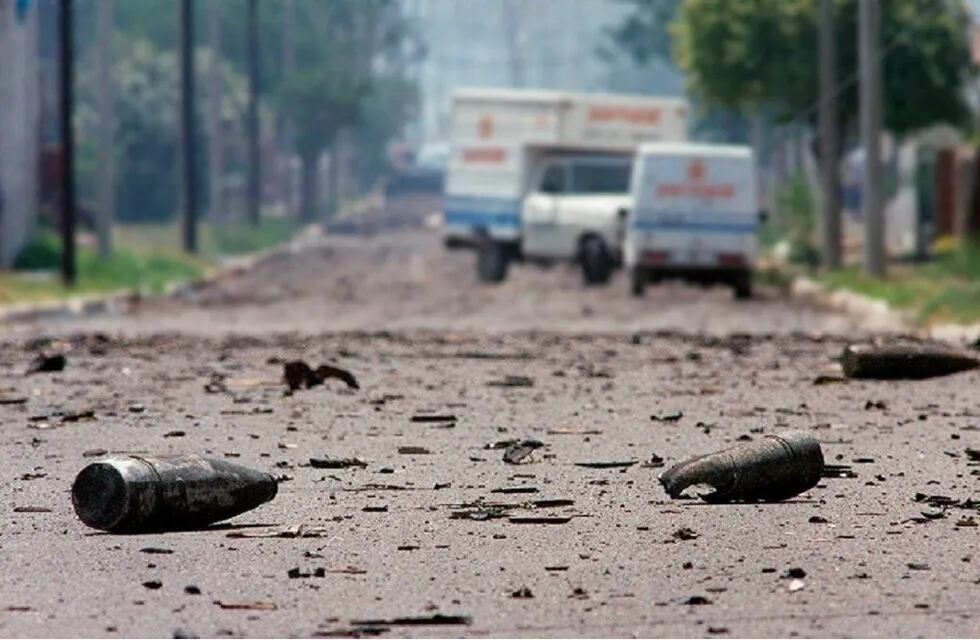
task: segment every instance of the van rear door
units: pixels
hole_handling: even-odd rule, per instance
[[[658,152],[641,155],[637,168],[634,189],[634,210],[631,215],[628,245],[628,259],[631,263],[655,266],[692,268],[749,268],[754,259],[757,213],[751,153],[746,149],[735,147],[721,150]]]

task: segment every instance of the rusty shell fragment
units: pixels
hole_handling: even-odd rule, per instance
[[[277,494],[277,482],[271,475],[229,462],[196,455],[168,455],[159,457],[125,456],[102,460],[86,466],[77,476],[72,487],[72,502],[77,515],[87,526],[115,533],[195,529],[226,519],[252,509],[272,499]]]
[[[842,369],[848,378],[881,379],[921,379],[952,374],[976,368],[980,365],[980,361],[975,357],[944,347],[921,345],[897,345],[885,346],[863,345],[850,345],[845,348],[841,358]]]
[[[822,451],[819,443],[804,432],[790,432],[767,435],[760,440],[691,459],[673,466],[660,476],[660,481],[671,498],[677,498],[689,487],[696,485],[710,485],[715,491],[699,496],[708,502],[732,502],[777,501],[791,498],[815,486],[820,480],[824,464]]]

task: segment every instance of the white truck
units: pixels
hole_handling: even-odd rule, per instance
[[[640,146],[634,165],[631,186],[633,204],[629,213],[624,248],[625,265],[630,277],[632,294],[641,296],[646,285],[670,277],[707,284],[720,282],[732,286],[737,299],[751,297],[751,274],[756,255],[756,233],[760,217],[755,189],[754,164],[751,148],[745,146],[686,143],[653,143]]]
[[[630,208],[629,180],[634,156],[639,143],[658,140],[685,140],[687,107],[682,99],[603,94],[575,94],[551,91],[466,89],[455,92],[452,111],[452,149],[446,179],[443,224],[445,246],[477,249],[477,277],[485,283],[505,280],[509,264],[515,260],[536,262],[573,261],[581,264],[586,284],[605,284],[614,268],[621,264],[626,211]]]

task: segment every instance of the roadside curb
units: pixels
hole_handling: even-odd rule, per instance
[[[980,340],[980,324],[967,325],[948,323],[920,326],[916,323],[913,313],[892,308],[888,303],[846,290],[833,290],[805,276],[796,276],[792,281],[789,289],[791,297],[815,306],[840,312],[857,322],[861,323],[862,327],[877,331],[912,334],[922,337],[956,343],[971,343]]]
[[[315,224],[300,231],[288,242],[250,254],[225,258],[216,265],[207,269],[201,277],[186,281],[174,282],[166,285],[162,294],[155,295],[133,290],[125,290],[99,294],[80,295],[61,300],[53,300],[31,303],[22,303],[0,306],[0,324],[27,323],[59,318],[81,317],[113,312],[124,306],[146,298],[183,298],[226,278],[237,276],[260,266],[267,261],[294,254],[320,243],[323,235]]]

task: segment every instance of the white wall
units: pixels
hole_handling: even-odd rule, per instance
[[[26,3],[26,12],[19,16],[16,0],[0,0],[0,268],[9,267],[22,247],[34,232],[38,205],[40,95],[37,34],[38,2],[34,0]]]

